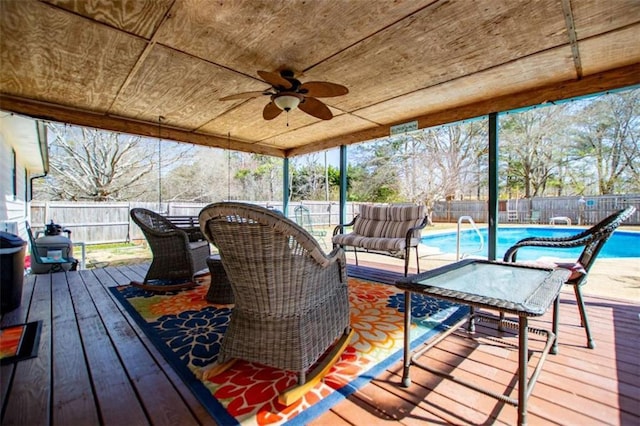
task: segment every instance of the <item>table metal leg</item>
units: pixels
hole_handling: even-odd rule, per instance
[[[527,408],[528,384],[527,377],[528,355],[528,318],[525,316],[519,316],[519,339],[518,343],[519,349],[518,380],[518,425],[522,426],[527,424]]]
[[[559,317],[559,296],[554,300],[553,313],[553,319],[552,330],[555,337],[552,348],[551,347],[550,353],[554,355],[558,353],[558,339]]]
[[[467,326],[467,331],[470,333],[475,333],[475,308],[472,306],[469,307],[470,311],[469,318]]]
[[[487,321],[518,330],[518,392],[517,399],[506,394],[501,394],[481,387],[474,383],[455,376],[451,373],[436,369],[417,359],[470,320],[464,317],[448,330],[444,332],[437,338],[426,344],[414,353],[411,352],[410,343],[410,329],[411,315],[410,311],[405,311],[405,317],[404,368],[402,382],[402,387],[408,387],[411,383],[409,373],[411,365],[417,367],[502,401],[518,407],[518,425],[525,425],[527,421],[527,401],[542,370],[543,365],[556,337],[552,331],[528,326],[528,318],[524,316],[518,316],[518,323],[506,320],[501,321],[497,318],[475,313],[474,317],[479,320]],[[546,336],[545,345],[540,354],[540,358],[534,367],[531,377],[527,380],[528,374],[529,351],[528,346],[528,332]],[[404,297],[411,297],[407,293]]]
[[[404,363],[402,383],[402,387],[409,387],[411,383],[409,372],[411,364],[410,337],[411,313],[411,292],[405,290],[404,294],[405,300],[404,329]]]

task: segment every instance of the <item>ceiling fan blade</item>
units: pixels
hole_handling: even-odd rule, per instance
[[[348,89],[344,86],[338,84],[326,82],[316,81],[313,81],[304,83],[300,86],[299,92],[312,97],[331,97],[344,95],[348,93]]]
[[[305,97],[304,101],[300,103],[298,107],[303,111],[312,116],[325,120],[329,120],[333,118],[333,116],[329,108],[323,103],[317,99],[312,97]]]
[[[274,72],[262,71],[257,71],[258,75],[265,81],[275,87],[281,87],[285,89],[289,89],[293,87],[292,83],[288,80],[283,77],[278,73]]]
[[[223,101],[231,100],[248,99],[258,97],[262,95],[270,94],[269,92],[261,91],[254,91],[252,92],[247,92],[239,93],[221,98],[218,100]]]
[[[266,120],[271,120],[277,117],[282,111],[281,109],[277,107],[273,101],[270,101],[265,107],[263,111],[263,118]]]

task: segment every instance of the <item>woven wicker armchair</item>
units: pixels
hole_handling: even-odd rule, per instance
[[[581,318],[582,325],[585,329],[588,347],[593,349],[595,344],[591,336],[587,315],[581,291],[581,287],[586,284],[588,273],[601,249],[619,225],[630,217],[636,211],[632,205],[611,215],[592,227],[573,236],[565,237],[532,237],[523,239],[508,249],[504,256],[504,262],[515,262],[518,250],[523,247],[552,248],[564,248],[585,247],[575,263],[558,263],[553,266],[570,269],[572,273],[566,283],[573,286]]]
[[[153,260],[142,283],[132,280],[132,285],[153,291],[172,291],[196,286],[195,275],[199,272],[206,275],[207,267],[206,260],[210,253],[210,247],[208,241],[198,241],[190,242],[189,235],[186,231],[176,226],[164,217],[152,211],[141,208],[135,208],[130,211],[131,219],[139,226],[148,242],[153,255]]]
[[[297,224],[281,215],[259,206],[230,202],[210,204],[200,212],[199,221],[206,238],[219,249],[222,263],[232,287],[235,300],[229,326],[223,339],[217,362],[204,376],[210,377],[224,371],[237,359],[258,363],[285,370],[294,371],[298,374],[298,384],[280,395],[280,402],[287,406],[301,397],[325,375],[348,343],[351,337],[345,255],[340,247],[326,255],[312,236]],[[324,354],[323,363],[313,366]]]

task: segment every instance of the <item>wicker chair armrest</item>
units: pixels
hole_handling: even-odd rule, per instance
[[[346,266],[347,268],[346,256],[344,250],[340,247],[335,247],[331,252],[326,255],[328,262],[322,267],[333,267],[334,264],[338,264],[340,280],[341,283],[346,283],[347,279]]]
[[[338,261],[343,258],[345,258],[344,250],[339,247],[335,247],[330,253],[326,254],[327,259],[331,260],[332,262],[337,260]]]
[[[178,229],[171,230],[167,231],[159,231],[152,229],[146,228],[143,232],[154,238],[165,239],[178,239],[187,243],[189,242],[189,238],[188,234],[184,230]]]
[[[360,215],[356,215],[352,220],[352,221],[348,223],[343,225],[339,225],[334,228],[333,232],[333,236],[343,233],[343,229],[347,227],[353,226],[355,224],[356,220],[359,216]]]
[[[572,248],[585,246],[598,239],[602,238],[603,234],[593,234],[583,235],[584,233],[569,237],[561,237],[557,238],[549,237],[530,237],[519,241],[508,249],[505,254],[503,260],[507,262],[513,262],[516,260],[517,252],[520,248],[525,247],[554,248]]]
[[[521,240],[518,243],[526,241],[530,241],[556,243],[572,242],[578,240],[590,235],[594,234],[588,230],[577,234],[564,237],[529,237]]]

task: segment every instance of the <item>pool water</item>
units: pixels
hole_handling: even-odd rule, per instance
[[[497,251],[496,258],[501,260],[508,248],[522,239],[529,237],[565,237],[574,235],[582,231],[582,229],[572,228],[557,228],[523,227],[511,228],[499,227],[498,232]],[[598,256],[602,258],[617,258],[640,257],[640,232],[628,231],[615,231],[613,235],[606,243]],[[518,250],[518,260],[533,260],[543,257],[550,257],[576,259],[582,251],[583,247],[567,249],[525,247]],[[483,251],[478,251],[480,244],[480,238],[474,230],[468,229],[461,231],[460,249],[461,257],[466,255],[483,256],[488,256],[487,228],[479,228],[484,241]],[[451,232],[421,237],[421,244],[431,247],[430,254],[441,253],[456,254],[456,232]]]

